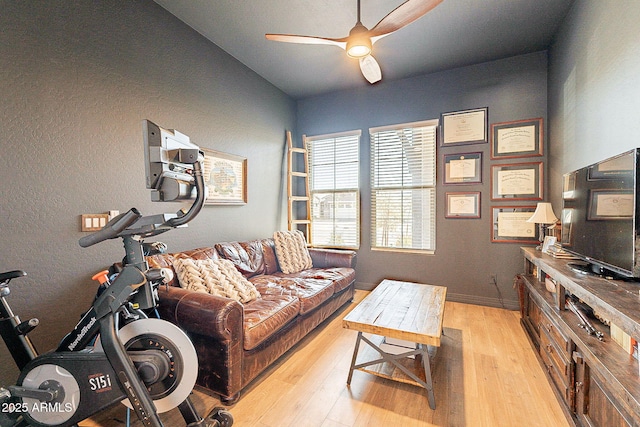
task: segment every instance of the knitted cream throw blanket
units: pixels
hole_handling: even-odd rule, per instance
[[[198,260],[185,258],[183,259],[175,259],[173,264],[181,287],[187,289],[233,299],[242,303],[245,303],[260,297],[260,293],[256,289],[254,285],[245,278],[235,267],[231,261],[222,259],[210,260],[212,259]]]
[[[275,231],[274,238],[276,254],[281,271],[286,274],[295,273],[312,267],[312,260],[306,245],[306,241],[302,232],[298,230],[291,231]]]

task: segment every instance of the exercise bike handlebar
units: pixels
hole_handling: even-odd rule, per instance
[[[79,240],[80,247],[88,247],[106,240],[115,238],[128,227],[135,223],[141,216],[140,212],[135,208],[131,208],[130,210],[117,216],[109,221],[101,230],[84,237]]]
[[[160,215],[147,217],[142,217],[140,213],[136,208],[132,208],[128,211],[115,217],[111,220],[100,230],[82,238],[78,241],[81,247],[88,247],[109,239],[131,235],[137,235],[148,236],[161,233],[170,229],[181,226],[191,221],[200,211],[204,203],[206,196],[206,188],[204,182],[202,167],[199,160],[194,160],[193,167],[194,184],[196,191],[196,198],[188,211],[179,210],[176,215],[167,220],[164,215]]]
[[[193,219],[200,211],[204,203],[206,196],[206,191],[201,163],[197,161],[193,163],[193,174],[195,179],[196,198],[189,210],[185,213],[180,212],[178,216],[167,221],[167,225],[173,228],[178,227],[187,223]]]

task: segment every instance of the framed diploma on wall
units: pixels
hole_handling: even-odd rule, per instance
[[[444,173],[443,184],[469,184],[482,182],[482,152],[469,153],[444,154]]]
[[[491,169],[492,189],[492,200],[543,200],[543,187],[542,183],[543,169],[543,162],[531,162],[529,163],[504,164],[492,165]]]
[[[526,222],[533,214],[535,210],[535,206],[502,206],[500,207],[492,207],[492,230],[491,241],[498,243],[538,244],[538,224]]]
[[[543,119],[540,118],[491,124],[491,159],[502,159],[524,157],[543,156]]]
[[[488,143],[488,107],[474,109],[454,112],[442,113],[441,118],[442,130],[441,145],[445,146],[463,144]]]
[[[466,218],[469,219],[480,218],[480,192],[448,192],[445,194],[446,200],[446,209],[445,218],[462,219]]]

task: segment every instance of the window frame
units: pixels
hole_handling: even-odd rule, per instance
[[[436,249],[437,201],[437,143],[439,119],[428,120],[369,128],[370,142],[370,192],[371,200],[370,247],[372,251],[385,251],[430,254],[434,254]],[[384,132],[407,129],[425,128],[431,127],[432,138],[428,148],[432,154],[430,158],[431,164],[430,184],[420,183],[416,185],[408,185],[404,183],[397,185],[382,185],[376,184],[377,177],[376,170],[381,166],[376,162],[377,151],[376,144],[380,133]],[[430,231],[429,248],[424,248],[405,246],[386,246],[378,244],[377,213],[376,196],[377,192],[396,190],[414,190],[423,189],[428,190],[429,203],[429,213],[428,226]],[[424,225],[424,215],[420,216]],[[400,224],[405,224],[403,216]],[[406,160],[403,154],[402,161]],[[401,230],[400,235],[404,236]]]
[[[311,241],[313,247],[324,248],[334,248],[358,250],[361,244],[361,232],[360,173],[361,164],[360,157],[360,146],[362,134],[361,129],[318,135],[309,136],[303,135],[304,144],[307,150],[307,166],[309,190],[310,210],[309,216],[311,224],[309,230],[310,234],[314,237],[314,205],[313,201],[314,193],[325,193],[342,194],[355,193],[355,245],[338,244],[334,243],[326,244],[320,244],[312,237]],[[334,141],[334,153],[336,140],[350,137],[355,137],[355,156],[357,160],[355,169],[356,175],[356,186],[347,188],[335,188],[335,182],[333,189],[319,189],[317,190],[313,188],[313,146],[314,142],[333,139]],[[335,231],[335,221],[332,228]]]

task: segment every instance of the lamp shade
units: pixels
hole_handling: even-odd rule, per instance
[[[553,211],[551,203],[547,202],[539,202],[534,213],[526,222],[541,224],[554,224],[558,219],[555,215]]]

